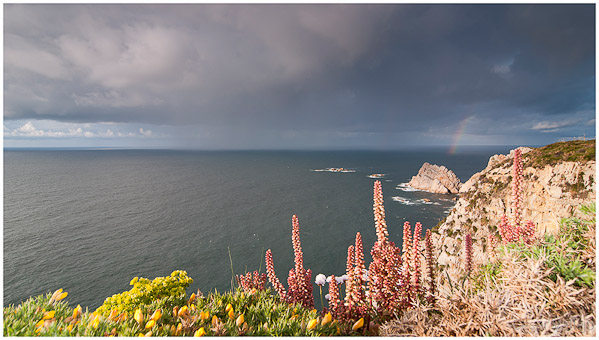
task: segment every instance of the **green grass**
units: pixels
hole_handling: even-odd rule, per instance
[[[152,331],[152,336],[191,336],[202,327],[208,336],[218,335],[293,336],[311,336],[351,334],[351,326],[335,320],[325,325],[321,325],[322,318],[317,311],[281,302],[270,290],[257,291],[252,294],[237,289],[230,292],[222,293],[214,292],[196,299],[190,304],[183,303],[178,309],[187,306],[189,312],[188,317],[178,317],[171,309],[162,309],[162,315],[151,328],[145,328],[151,315],[160,306],[164,306],[169,297],[163,297],[149,303],[133,306],[143,310],[143,322],[139,324],[130,312],[126,321],[117,321],[99,313],[84,312],[78,319],[72,321],[73,309],[65,300],[49,304],[51,294],[41,295],[27,300],[17,306],[12,305],[4,308],[4,336],[105,336],[109,335],[128,336],[136,336]],[[36,332],[36,323],[43,318],[45,312],[56,311],[49,325]],[[215,315],[222,323],[216,328],[212,323],[212,319]],[[318,324],[312,329],[308,329],[309,322],[314,319],[318,320]],[[233,319],[226,310],[229,303],[233,309]],[[200,312],[209,312],[209,317],[202,321]],[[245,321],[238,326],[236,322],[242,314]],[[177,333],[176,328],[181,323],[181,331]],[[71,331],[67,328],[76,322]],[[96,326],[93,321],[98,318]]]
[[[594,245],[590,244],[592,241],[586,236],[589,232],[594,232],[595,228],[595,202],[588,206],[582,206],[581,209],[586,215],[587,219],[581,219],[573,217],[562,219],[560,223],[560,230],[557,236],[547,235],[537,244],[531,246],[521,243],[513,243],[506,245],[508,251],[517,252],[523,257],[532,257],[536,259],[545,258],[544,266],[552,269],[549,278],[556,282],[558,275],[566,281],[574,280],[575,284],[579,286],[595,287],[596,275],[594,265],[592,265],[582,259],[586,249]]]
[[[502,267],[500,262],[489,262],[484,265],[480,266],[472,276],[473,285],[476,291],[483,290],[489,281],[495,282],[497,278],[501,271]]]

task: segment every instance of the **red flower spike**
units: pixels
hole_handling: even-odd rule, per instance
[[[535,239],[535,234],[536,228],[533,222],[529,221],[524,225],[522,225],[522,214],[521,210],[522,200],[522,190],[521,186],[522,182],[522,170],[523,168],[520,148],[514,151],[513,167],[512,170],[512,205],[511,209],[512,217],[512,223],[509,223],[505,215],[502,216],[501,221],[498,227],[500,235],[504,244],[522,241],[527,244],[532,244]]]
[[[412,264],[412,283],[414,286],[413,290],[416,292],[419,292],[420,288],[419,280],[420,276],[419,243],[422,231],[422,224],[418,221],[415,226],[412,245],[412,252],[411,256]]]
[[[266,266],[268,278],[270,282],[273,286],[275,290],[280,296],[282,301],[286,301],[286,292],[283,286],[275,274],[273,261],[272,257],[272,253],[270,249],[268,249],[265,256],[266,260]]]
[[[409,255],[410,257],[411,241],[411,228],[410,224],[407,220],[405,223],[404,221],[403,232],[403,243],[402,247],[403,259],[404,261],[408,261]]]
[[[522,180],[522,167],[521,150],[517,148],[514,152],[513,166],[512,171],[512,193],[513,215],[513,222],[515,227],[519,227],[521,224],[521,187],[520,187]]]
[[[434,274],[433,253],[432,242],[431,237],[431,233],[430,229],[426,231],[425,242],[426,259],[427,267],[427,273],[429,284],[428,294],[427,294],[426,298],[428,302],[434,305],[435,301],[435,291],[436,291]]]
[[[331,280],[329,283],[329,297],[330,295],[329,304],[329,308],[333,318],[338,319],[340,318],[340,310],[341,303],[339,299],[339,293],[336,280],[334,275],[331,276]]]
[[[388,232],[386,223],[385,218],[385,212],[383,202],[382,186],[380,181],[376,180],[374,184],[373,202],[374,217],[375,221],[375,225],[377,236],[377,242],[383,243],[388,241]]]
[[[472,234],[468,233],[465,238],[465,251],[466,263],[466,267],[465,269],[468,275],[469,275],[472,269],[472,240],[471,235]]]
[[[345,301],[350,305],[352,304],[354,297],[353,283],[354,273],[354,245],[351,245],[348,247],[347,254],[346,271],[347,279],[345,283],[346,287],[346,292]]]
[[[364,306],[366,305],[364,289],[365,289],[365,284],[364,275],[366,271],[365,268],[362,238],[360,233],[358,232],[356,236],[354,251],[355,258],[354,259],[354,269],[353,267],[354,274],[353,278],[354,278],[353,284],[355,296],[354,301],[354,305],[360,306]]]

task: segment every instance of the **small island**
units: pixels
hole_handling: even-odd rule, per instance
[[[355,170],[343,168],[343,167],[336,168],[334,167],[330,167],[332,168],[318,169],[312,171],[320,172],[327,171],[325,172],[343,173],[351,173],[355,172]]]
[[[412,177],[412,178],[408,185],[413,188],[434,193],[447,194],[457,194],[461,186],[461,183],[458,177],[450,170],[444,166],[432,165],[427,162],[425,162],[420,169],[417,175]]]

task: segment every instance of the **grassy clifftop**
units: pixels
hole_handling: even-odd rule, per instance
[[[541,168],[547,165],[554,165],[560,162],[586,162],[595,160],[595,140],[579,141],[570,141],[553,143],[533,150],[523,156],[523,160],[525,165],[537,168]]]

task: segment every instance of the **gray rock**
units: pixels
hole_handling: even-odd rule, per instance
[[[424,163],[415,177],[414,175],[408,185],[416,189],[427,191],[429,192],[447,194],[451,193],[453,194],[458,193],[461,186],[461,182],[453,172],[445,167],[444,166],[432,165],[428,163]]]

